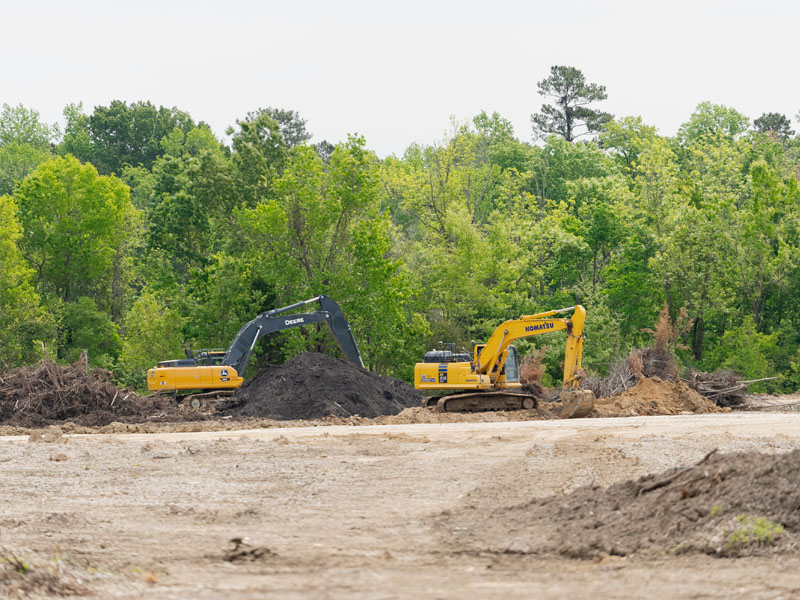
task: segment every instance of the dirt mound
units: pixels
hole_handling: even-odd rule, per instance
[[[674,469],[604,488],[585,486],[567,495],[536,499],[527,504],[505,508],[490,514],[480,508],[470,507],[464,512],[444,516],[442,522],[462,546],[466,544],[471,550],[560,555],[576,558],[593,558],[598,556],[697,552],[720,556],[736,556],[760,554],[795,553],[800,535],[800,449],[779,456],[756,453],[720,454],[711,453],[694,466]]]
[[[680,380],[674,382],[662,380],[656,377],[641,379],[632,387],[619,394],[606,398],[598,398],[595,402],[595,408],[591,416],[606,417],[660,415],[669,415],[689,413],[700,413],[719,412],[724,410],[716,405],[710,400],[697,393]]]
[[[37,427],[68,421],[87,426],[103,426],[115,421],[141,421],[160,413],[175,409],[166,399],[157,397],[142,398],[130,390],[120,390],[111,382],[111,373],[103,369],[88,369],[85,359],[72,365],[63,365],[46,360],[35,366],[28,366],[0,373],[0,422],[4,425],[24,427]]]
[[[347,360],[334,358],[318,353],[304,353],[296,356],[283,365],[266,367],[259,372],[235,394],[236,403],[227,413],[239,417],[258,417],[283,420],[288,419],[314,419],[332,415],[342,417],[358,416],[371,418],[383,415],[394,415],[408,407],[420,405],[422,397],[412,386],[395,378],[379,375],[362,369]]]

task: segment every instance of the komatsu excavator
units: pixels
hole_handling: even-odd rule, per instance
[[[537,407],[537,397],[522,390],[518,372],[517,354],[512,342],[517,339],[561,330],[566,331],[567,339],[565,356],[563,386],[559,396],[563,403],[562,418],[573,418],[586,416],[592,411],[595,398],[593,392],[579,388],[583,373],[581,364],[586,312],[582,305],[530,315],[523,315],[516,319],[509,320],[500,325],[485,344],[475,344],[472,355],[444,350],[427,352],[424,361],[415,365],[414,386],[420,390],[447,393],[426,398],[424,405],[442,412],[477,412],[495,410],[511,410]],[[574,314],[567,318],[555,316],[570,311]]]
[[[186,359],[161,361],[147,373],[148,390],[158,392],[201,391],[185,397],[182,404],[195,410],[207,405],[207,398],[229,395],[244,383],[243,376],[257,340],[264,335],[296,327],[324,322],[329,328],[345,356],[358,366],[364,368],[361,355],[349,325],[338,304],[327,296],[321,295],[314,298],[262,313],[241,327],[227,351],[208,351],[195,355],[188,351]],[[321,310],[292,314],[285,313],[318,302]]]

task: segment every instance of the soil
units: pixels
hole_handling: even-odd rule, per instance
[[[800,538],[800,449],[777,456],[755,452],[723,454],[713,451],[695,465],[673,469],[606,487],[584,486],[567,495],[536,499],[518,506],[506,507],[486,517],[462,512],[448,524],[455,531],[461,523],[469,524],[472,539],[480,539],[484,550],[533,554],[553,554],[582,559],[609,556],[700,553],[721,556],[795,554]]]
[[[595,408],[591,416],[608,417],[620,417],[654,415],[673,415],[677,414],[721,412],[725,409],[719,407],[712,401],[706,398],[690,388],[680,380],[673,382],[663,380],[657,377],[652,377],[639,380],[636,385],[619,394],[606,398],[598,398],[595,402]]]
[[[358,416],[367,418],[397,414],[407,407],[420,406],[422,397],[412,386],[400,380],[361,369],[348,360],[334,358],[320,353],[300,353],[281,366],[267,366],[235,393],[236,404],[226,412],[235,417],[257,417],[282,420],[287,419],[316,419],[331,415],[342,417]]]
[[[664,529],[677,522],[693,527],[689,517],[668,514],[666,506],[707,506],[725,498],[724,515],[768,515],[794,536],[793,491],[777,476],[785,471],[787,483],[798,480],[794,450],[800,448],[800,414],[721,413],[717,414],[597,419],[354,426],[314,426],[186,433],[77,435],[49,430],[34,444],[25,436],[0,438],[0,535],[0,597],[51,597],[56,594],[85,593],[87,597],[186,600],[437,598],[521,599],[526,598],[794,598],[800,593],[800,560],[795,553],[729,557],[638,550],[622,557],[598,551],[591,559],[576,559],[564,554],[523,553],[536,526],[553,538],[561,504],[595,488],[590,500],[610,510],[611,488],[653,474],[649,486],[674,472],[666,469],[695,465],[714,448],[720,449],[693,473],[708,472],[697,495],[676,501],[686,483],[626,495],[628,520],[616,516],[624,542],[625,530],[649,503],[663,509]],[[551,527],[522,509],[548,497]],[[15,557],[29,568],[19,573],[8,560]],[[718,485],[714,474],[736,468]],[[572,512],[586,525],[583,505]],[[784,509],[767,513],[778,501]]]

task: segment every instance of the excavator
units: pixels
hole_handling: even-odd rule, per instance
[[[565,331],[567,336],[563,382],[560,398],[563,404],[562,418],[575,418],[587,416],[593,410],[595,397],[592,391],[580,389],[580,381],[584,374],[581,365],[586,311],[582,305],[576,306],[529,315],[506,321],[497,328],[485,344],[474,344],[473,355],[445,350],[430,351],[425,354],[424,361],[415,365],[414,384],[418,390],[446,393],[425,398],[424,405],[441,412],[478,412],[496,410],[530,409],[539,406],[537,397],[523,390],[519,378],[516,348],[511,343],[517,339],[557,331]],[[556,315],[571,311],[571,317],[557,317]]]
[[[363,360],[349,325],[338,304],[327,296],[321,295],[314,298],[264,312],[242,326],[227,351],[202,351],[196,354],[188,350],[186,359],[161,361],[147,373],[148,390],[161,393],[176,393],[189,390],[196,392],[182,398],[182,404],[188,408],[198,410],[208,406],[208,401],[230,395],[244,383],[243,376],[256,343],[261,336],[296,327],[324,322],[330,330],[345,356],[359,367],[364,368]],[[303,313],[285,314],[313,303],[319,303],[319,310]]]

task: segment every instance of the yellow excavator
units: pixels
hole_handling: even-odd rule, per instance
[[[251,355],[258,339],[263,336],[288,329],[324,322],[330,330],[344,355],[359,367],[364,368],[363,360],[348,322],[337,303],[327,296],[322,295],[287,306],[266,311],[243,325],[228,350],[202,351],[198,353],[187,352],[186,359],[165,360],[148,370],[147,377],[148,390],[159,393],[177,394],[181,391],[194,392],[182,397],[182,404],[188,408],[199,409],[207,406],[209,401],[230,395],[244,383],[244,375]],[[287,314],[314,304],[320,305],[318,310]]]
[[[519,317],[502,323],[485,344],[475,344],[472,355],[444,350],[435,350],[426,353],[424,361],[415,365],[414,384],[418,390],[446,393],[425,398],[424,405],[442,412],[478,412],[496,410],[530,409],[538,406],[538,397],[524,391],[520,382],[516,349],[511,343],[517,339],[557,331],[566,331],[567,340],[564,364],[563,386],[560,395],[563,418],[574,418],[587,416],[593,410],[595,397],[592,391],[580,389],[580,381],[584,375],[581,365],[586,311],[582,305]],[[555,315],[571,311],[571,317],[558,317]]]

